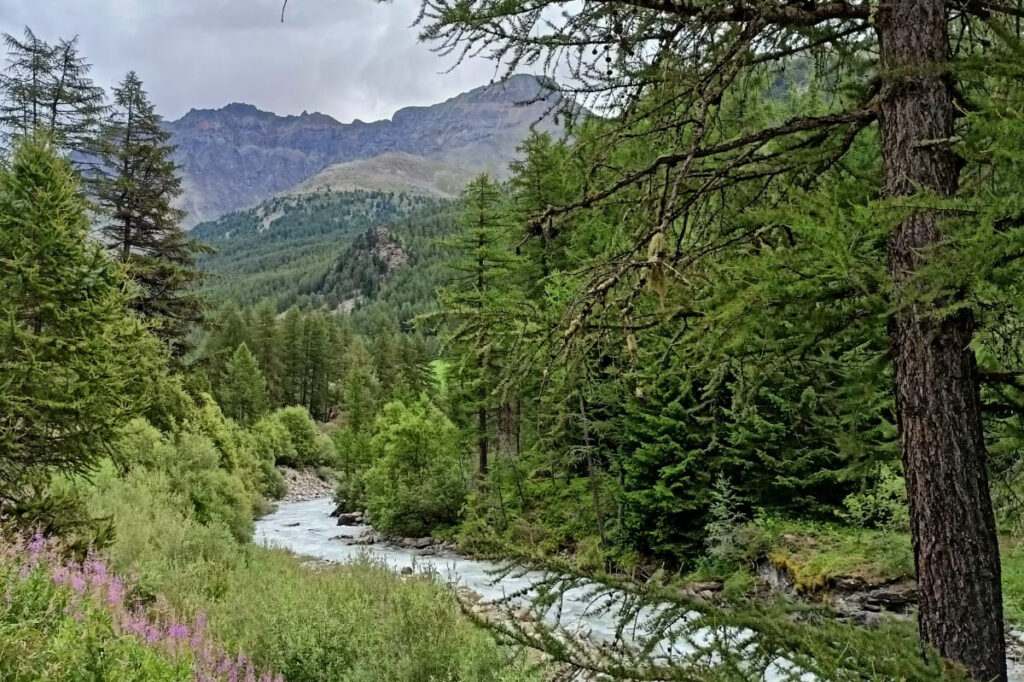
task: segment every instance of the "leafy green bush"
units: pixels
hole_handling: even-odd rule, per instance
[[[238,540],[247,540],[252,534],[252,516],[256,503],[260,498],[260,490],[248,491],[243,476],[252,479],[252,471],[229,471],[223,468],[224,454],[208,436],[189,430],[181,430],[168,436],[161,433],[142,419],[138,419],[129,424],[113,447],[113,461],[121,472],[140,470],[167,473],[173,489],[189,502],[198,520],[203,523],[222,522]],[[254,457],[250,445],[244,455],[246,461]],[[250,480],[250,487],[260,488],[259,484]]]
[[[336,458],[333,444],[330,438],[319,433],[313,420],[306,409],[294,406],[280,409],[271,415],[288,433],[292,446],[288,451],[277,454],[277,463],[294,467],[316,466],[334,463]]]
[[[906,483],[897,466],[884,463],[880,465],[877,480],[865,490],[847,496],[843,502],[845,510],[840,513],[843,518],[855,525],[872,528],[879,528],[900,531],[909,530],[909,512],[907,504]]]
[[[367,510],[374,525],[381,530],[409,535],[424,535],[437,526],[455,524],[466,496],[467,480],[463,447],[458,430],[442,412],[425,396],[409,406],[400,401],[388,403],[376,419],[371,445],[374,463],[365,476]]]
[[[210,440],[201,435],[186,432],[175,435],[177,459],[171,466],[173,488],[186,496],[190,500],[198,521],[202,523],[223,522],[239,541],[249,540],[252,533],[252,507],[243,482],[239,477],[218,467],[219,453]]]

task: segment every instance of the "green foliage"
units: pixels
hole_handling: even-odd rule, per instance
[[[120,270],[89,238],[87,211],[72,169],[41,137],[20,142],[9,167],[0,168],[0,415],[0,448],[4,453],[0,468],[0,494],[7,503],[26,493],[26,485],[53,470],[85,471],[95,462],[119,426],[144,410],[155,379],[164,372],[163,359],[156,341],[128,311],[129,296]]]
[[[384,531],[413,536],[425,535],[437,527],[454,524],[465,498],[467,483],[465,460],[459,432],[446,416],[432,404],[425,395],[417,401],[409,404],[397,401],[386,404],[376,420],[370,446],[373,464],[365,474],[366,507],[374,525]]]
[[[906,491],[906,485],[903,478],[893,466],[882,464],[879,469],[878,480],[873,482],[863,491],[849,495],[844,501],[845,510],[842,514],[851,524],[864,527],[877,527],[891,530],[906,531],[909,526]]]
[[[28,575],[19,573],[24,569],[8,557],[0,558],[0,582],[4,587],[4,597],[0,607],[0,678],[12,682],[35,682],[39,680],[60,680],[68,682],[94,682],[98,680],[131,680],[139,682],[185,682],[193,678],[191,661],[183,657],[174,658],[146,644],[144,640],[118,629],[111,613],[95,600],[78,596],[70,587],[57,586],[45,566],[36,566]]]
[[[243,423],[250,423],[267,411],[268,403],[266,382],[257,364],[257,360],[243,341],[238,347],[227,365],[223,384],[218,386],[219,404],[229,417]]]
[[[275,421],[288,433],[291,446],[287,452],[277,454],[278,463],[288,466],[299,467],[317,466],[335,463],[336,455],[330,438],[318,432],[316,425],[304,408],[290,407],[280,409],[268,418]]]

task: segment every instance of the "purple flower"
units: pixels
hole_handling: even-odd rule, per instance
[[[116,607],[121,606],[123,602],[123,584],[118,578],[114,577],[107,584],[107,596],[106,600],[108,605]]]
[[[75,593],[80,594],[84,593],[87,587],[85,579],[79,574],[74,574],[71,578],[70,584],[72,589]]]
[[[28,545],[29,554],[38,555],[46,547],[46,541],[44,537],[41,533],[37,532],[31,541]]]
[[[169,637],[173,640],[177,641],[186,639],[189,634],[188,628],[184,625],[175,623],[168,626],[167,631]]]

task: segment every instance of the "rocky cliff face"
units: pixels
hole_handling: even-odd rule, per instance
[[[182,166],[184,195],[180,206],[188,212],[187,226],[251,205],[293,186],[335,163],[373,157],[389,152],[401,152],[436,159],[465,170],[501,172],[533,125],[543,130],[557,129],[552,111],[558,108],[559,97],[534,76],[518,75],[501,82],[472,90],[435,106],[402,108],[388,121],[342,123],[319,113],[282,117],[246,104],[232,104],[217,110],[193,110],[180,119],[167,124],[177,148],[176,160]]]

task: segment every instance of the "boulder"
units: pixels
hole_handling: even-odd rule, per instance
[[[363,521],[363,514],[359,512],[340,512],[335,515],[338,526],[348,526],[361,525]]]

